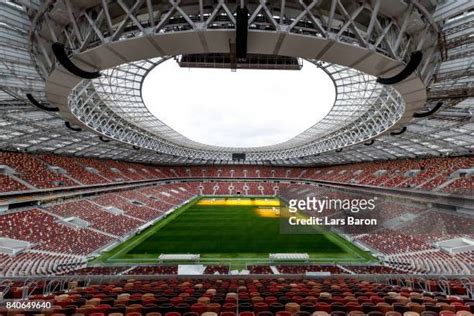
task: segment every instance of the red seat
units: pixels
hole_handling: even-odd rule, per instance
[[[200,315],[207,311],[206,305],[205,305],[201,303],[196,303],[191,306],[191,311],[194,312],[198,313]]]
[[[362,306],[356,303],[350,302],[346,304],[346,306],[349,312],[350,311],[362,311]]]
[[[234,303],[225,303],[224,305],[223,303],[222,310],[224,312],[231,312],[235,313],[237,308],[237,305]]]
[[[274,303],[278,301],[276,297],[272,296],[267,296],[269,297],[265,297],[264,301],[269,305],[272,303]]]
[[[268,304],[263,302],[258,302],[254,304],[254,311],[257,313],[265,311],[268,311]]]
[[[442,310],[439,312],[439,316],[454,316],[457,314],[451,311],[446,310]]]
[[[323,302],[319,302],[315,304],[315,311],[323,311],[329,313],[331,312],[331,306],[327,303]]]
[[[170,303],[174,305],[178,305],[177,304],[182,302],[183,300],[183,298],[181,297],[174,297],[170,299]]]

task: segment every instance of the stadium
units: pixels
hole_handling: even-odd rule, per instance
[[[113,316],[468,316],[474,314],[474,74],[474,2],[467,0],[116,0],[0,0],[0,315]]]

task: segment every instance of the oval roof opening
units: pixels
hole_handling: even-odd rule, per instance
[[[227,69],[193,68],[181,68],[175,60],[171,59],[155,67],[145,78],[142,88],[143,101],[151,113],[167,125],[187,138],[204,144],[229,147],[256,147],[273,145],[287,141],[308,129],[328,114],[334,104],[336,91],[331,78],[323,71],[310,62],[304,61],[301,70],[261,70],[239,69],[235,71]]]

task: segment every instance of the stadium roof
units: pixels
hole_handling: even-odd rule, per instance
[[[235,28],[235,4],[204,1],[182,1],[179,5],[173,1],[158,7],[144,1],[122,2],[61,0],[56,2],[22,1],[0,1],[0,116],[0,149],[8,150],[43,151],[61,154],[108,158],[157,163],[182,164],[245,163],[289,165],[338,164],[351,162],[470,153],[474,145],[473,104],[473,43],[472,30],[474,4],[470,1],[422,1],[407,5],[404,1],[387,7],[382,0],[363,5],[347,5],[344,1],[280,2],[271,5],[255,1],[246,1],[250,13],[249,34],[259,43],[248,47],[257,53],[295,55],[290,47],[298,47],[298,56],[315,63],[331,76],[337,88],[337,101],[328,116],[303,133],[284,143],[258,148],[236,148],[211,146],[194,142],[174,131],[148,112],[141,98],[141,84],[145,75],[158,63],[176,55],[198,50],[224,50],[220,45]],[[71,74],[55,60],[51,48],[53,42],[63,42],[71,61],[90,72],[100,70],[103,76],[90,80],[83,80]],[[410,60],[410,54],[417,50],[423,51],[423,59],[417,70],[404,84],[384,85],[376,82],[377,76],[388,77],[399,72]],[[435,114],[427,117],[413,118],[413,113],[428,111],[440,102],[442,106]],[[29,92],[46,110],[33,106],[26,96]],[[246,161],[232,161],[232,153],[246,153]],[[48,108],[58,107],[59,112],[47,112]],[[65,127],[65,121],[70,122],[71,129]]]

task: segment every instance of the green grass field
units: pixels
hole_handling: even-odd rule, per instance
[[[373,256],[333,233],[325,231],[320,234],[280,234],[280,219],[277,211],[280,200],[273,198],[225,198],[214,200],[210,198],[197,198],[140,234],[135,236],[95,259],[92,263],[156,263],[159,255],[163,253],[187,253],[200,254],[202,262],[214,263],[263,262],[268,260],[268,253],[309,253],[311,261],[322,263],[342,262],[349,263],[362,263],[374,260]]]

